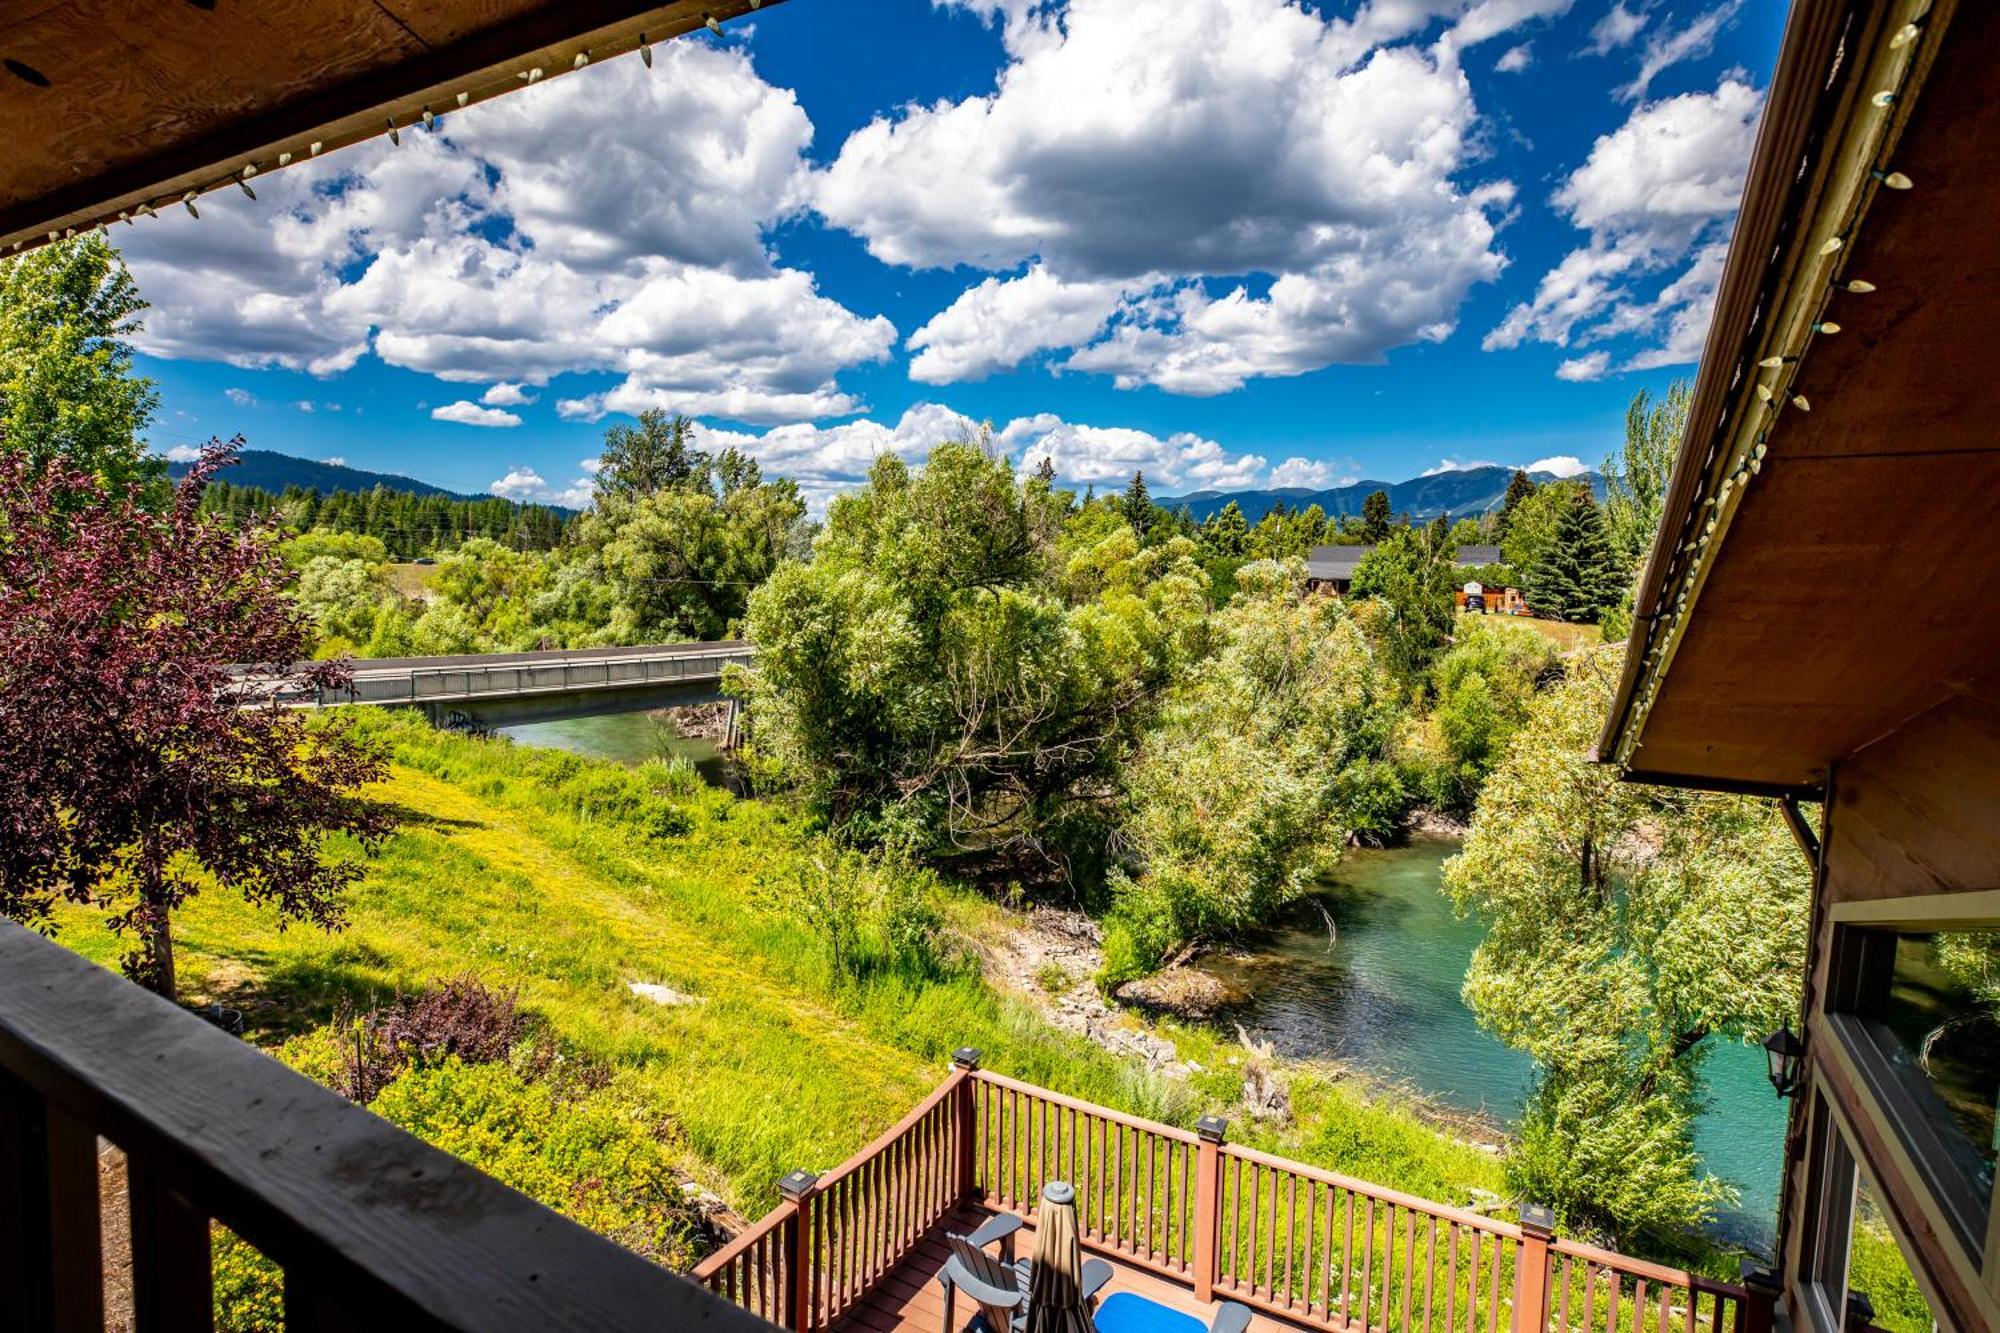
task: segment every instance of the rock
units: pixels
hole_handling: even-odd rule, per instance
[[[1243,999],[1242,993],[1216,977],[1197,969],[1182,966],[1122,984],[1114,994],[1120,1002],[1153,1013],[1168,1013],[1195,1020],[1206,1020]]]
[[[635,996],[668,1007],[703,1003],[703,998],[686,994],[661,984],[632,981],[628,983],[628,990]]]

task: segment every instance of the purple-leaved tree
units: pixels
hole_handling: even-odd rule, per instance
[[[345,684],[345,665],[310,661],[311,627],[286,592],[288,574],[266,530],[237,528],[196,512],[202,487],[242,446],[240,440],[212,441],[163,509],[135,486],[115,485],[60,460],[39,462],[0,447],[0,914],[53,934],[55,906],[65,901],[97,907],[128,944],[126,974],[171,998],[176,992],[172,913],[199,890],[227,890],[275,907],[278,923],[341,924],[343,889],[362,872],[356,863],[322,855],[326,835],[347,832],[371,847],[393,827],[387,811],[360,798],[360,789],[383,772],[381,758],[343,726],[307,726],[303,714],[280,706],[275,692]],[[260,666],[254,693],[227,668],[238,663]]]

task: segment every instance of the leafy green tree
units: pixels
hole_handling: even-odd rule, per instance
[[[1477,617],[1467,621],[1451,647],[1436,662],[1430,675],[1434,699],[1428,718],[1438,750],[1436,762],[1423,775],[1424,794],[1437,809],[1454,814],[1467,814],[1486,780],[1526,718],[1541,679],[1556,664],[1556,646],[1546,635],[1503,618]]]
[[[1620,649],[1605,648],[1574,659],[1563,682],[1539,696],[1480,796],[1463,851],[1446,864],[1443,885],[1460,911],[1476,915],[1487,927],[1467,974],[1463,995],[1484,1028],[1535,1059],[1537,1077],[1507,1167],[1521,1197],[1553,1206],[1567,1226],[1605,1226],[1624,1239],[1648,1229],[1683,1230],[1697,1225],[1730,1195],[1725,1184],[1700,1172],[1692,1131],[1702,1100],[1701,1063],[1713,1040],[1757,1041],[1797,1011],[1808,920],[1809,874],[1774,806],[1767,801],[1640,787],[1590,756],[1619,675]]]
[[[1654,404],[1646,390],[1638,391],[1628,408],[1622,457],[1606,456],[1603,467],[1606,494],[1603,511],[1612,544],[1629,577],[1634,574],[1648,552],[1658,528],[1674,461],[1684,431],[1692,390],[1690,382],[1682,379],[1671,384],[1664,398]]]
[[[1364,543],[1379,544],[1387,538],[1390,528],[1391,515],[1389,498],[1385,490],[1377,490],[1364,497],[1361,510],[1361,533]]]
[[[1552,541],[1524,573],[1524,592],[1531,607],[1539,613],[1578,623],[1596,621],[1605,609],[1617,606],[1627,581],[1607,531],[1603,513],[1584,487],[1570,489],[1567,504],[1558,516]]]
[[[1455,618],[1455,563],[1439,524],[1424,529],[1396,528],[1357,564],[1351,586],[1353,598],[1379,598],[1388,612],[1375,623],[1384,663],[1408,689],[1420,689],[1430,664],[1449,641]]]
[[[373,636],[378,611],[396,598],[383,576],[382,565],[333,555],[314,556],[300,568],[294,600],[312,619],[320,637],[315,657],[351,656]]]
[[[1578,494],[1588,494],[1582,481],[1562,480],[1534,487],[1517,505],[1505,524],[1500,541],[1503,562],[1516,571],[1525,571],[1539,561],[1553,541],[1561,517]]]
[[[885,454],[861,491],[834,500],[810,564],[785,563],[749,599],[748,630],[759,646],[757,664],[736,685],[752,699],[753,740],[761,756],[843,835],[856,841],[902,845],[930,861],[1092,882],[1119,801],[1121,773],[1160,689],[1205,646],[1206,584],[1184,537],[1146,548],[1123,515],[1100,503],[1068,519],[1068,498],[1033,481],[1019,484],[1008,464],[970,443],[940,445],[919,472]]]
[[[0,438],[8,451],[25,454],[37,468],[56,458],[115,483],[158,478],[161,465],[146,457],[140,437],[158,404],[152,381],[133,373],[130,339],[146,306],[118,251],[100,234],[93,232],[0,261]]]
[[[600,497],[632,498],[665,489],[686,486],[706,474],[710,459],[692,444],[695,425],[689,418],[650,408],[640,414],[638,425],[616,424],[607,429],[595,487]]]
[[[1384,754],[1399,713],[1393,684],[1341,601],[1302,597],[1304,565],[1295,561],[1249,563],[1239,573],[1242,591],[1217,621],[1223,644],[1216,656],[1173,686],[1157,723],[1146,732],[1131,778],[1133,812],[1120,831],[1132,861],[1111,874],[1114,906],[1106,931],[1104,981],[1111,985],[1154,970],[1191,946],[1257,925],[1285,902],[1308,892],[1353,832],[1390,833],[1404,801],[1401,787]]]

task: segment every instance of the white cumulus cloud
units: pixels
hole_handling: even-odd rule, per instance
[[[1530,44],[1524,43],[1508,49],[1496,62],[1494,67],[1497,72],[1521,72],[1529,68],[1534,61]]]
[[[1635,10],[1627,7],[1622,0],[1614,0],[1613,4],[1591,29],[1591,43],[1587,50],[1593,55],[1602,55],[1630,43],[1646,25],[1649,17],[1643,9]]]
[[[1289,457],[1271,469],[1269,484],[1277,488],[1294,487],[1322,490],[1351,483],[1359,478],[1349,475],[1340,475],[1333,463],[1320,460],[1311,460],[1300,457]]]
[[[1523,470],[1532,473],[1550,473],[1562,478],[1568,478],[1580,476],[1590,471],[1590,467],[1579,458],[1568,455],[1559,455],[1538,459],[1523,466]]]
[[[1566,359],[1559,364],[1555,374],[1558,379],[1570,382],[1586,382],[1600,379],[1608,372],[1610,359],[1609,351],[1600,349],[1572,358]]]
[[[238,407],[248,407],[254,405],[257,400],[250,391],[237,387],[231,387],[224,390],[224,396],[234,405]]]
[[[564,487],[552,486],[532,467],[517,466],[509,469],[505,475],[488,486],[489,493],[519,503],[551,504],[580,509],[590,505],[594,488],[588,478],[580,478]]]
[[[527,392],[522,384],[503,381],[492,385],[482,395],[480,401],[489,406],[522,406],[534,403],[538,396]]]
[[[1648,39],[1642,53],[1639,68],[1631,82],[1615,91],[1622,100],[1635,101],[1645,97],[1654,78],[1673,65],[1707,55],[1712,50],[1715,39],[1740,8],[1741,0],[1725,0],[1721,4],[1700,14],[1684,26],[1675,29],[1655,31]]]
[[[1536,341],[1564,347],[1622,336],[1648,340],[1621,368],[1643,368],[1691,361],[1699,356],[1762,105],[1762,95],[1735,77],[1727,77],[1713,93],[1692,93],[1638,106],[1620,127],[1596,140],[1586,160],[1562,182],[1553,197],[1554,206],[1588,237],[1542,276],[1532,297],[1515,305],[1481,343],[1489,351]],[[1589,355],[1570,359],[1558,373],[1565,379],[1595,378],[1610,369],[1609,353],[1600,361]]]
[[[258,201],[220,193],[204,201],[202,219],[149,220],[119,236],[152,309],[139,345],[157,355],[336,374],[368,355],[451,382],[490,384],[486,406],[521,406],[530,387],[570,372],[609,372],[622,378],[585,413],[665,400],[754,421],[782,421],[860,408],[834,381],[844,369],[888,356],[897,335],[887,320],[860,316],[819,293],[811,275],[776,264],[764,235],[805,205],[812,125],[792,94],[763,82],[743,52],[697,41],[660,44],[652,71],[633,59],[609,61],[442,119],[437,132],[406,128],[399,148],[377,141],[260,179]]]
[[[460,400],[434,408],[429,415],[435,420],[482,427],[503,428],[515,427],[522,424],[522,417],[502,409],[482,406],[466,400]]]
[[[912,336],[914,375],[931,384],[978,378],[1044,352],[1075,349],[1051,365],[1188,394],[1223,393],[1254,377],[1298,375],[1330,364],[1378,362],[1391,348],[1448,336],[1467,290],[1501,271],[1490,213],[1512,200],[1506,182],[1465,183],[1477,113],[1455,46],[1567,5],[1567,0],[1510,0],[1371,8],[1351,20],[1324,18],[1284,0],[1072,0],[1062,8],[1010,0],[958,0],[959,6],[1000,21],[1007,60],[991,93],[903,108],[852,133],[814,187],[813,206],[887,263],[927,269],[967,265],[993,273]],[[1432,47],[1375,45],[1458,15],[1460,36]]]

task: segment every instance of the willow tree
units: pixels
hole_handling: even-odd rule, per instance
[[[1604,514],[1611,542],[1629,578],[1649,551],[1660,521],[1672,466],[1684,431],[1691,397],[1691,384],[1682,379],[1671,384],[1665,396],[1655,402],[1644,389],[1638,392],[1628,407],[1622,454],[1605,457],[1603,468],[1605,484]]]
[[[1462,991],[1482,1026],[1535,1060],[1536,1074],[1508,1169],[1520,1196],[1553,1206],[1569,1225],[1604,1226],[1619,1235],[1697,1225],[1732,1195],[1728,1185],[1702,1172],[1692,1137],[1703,1099],[1702,1063],[1717,1041],[1759,1040],[1798,1011],[1810,885],[1806,864],[1770,801],[1635,786],[1590,756],[1619,672],[1620,649],[1607,648],[1572,660],[1565,681],[1541,695],[1482,792],[1463,851],[1446,864],[1443,884],[1459,910],[1486,924]]]

